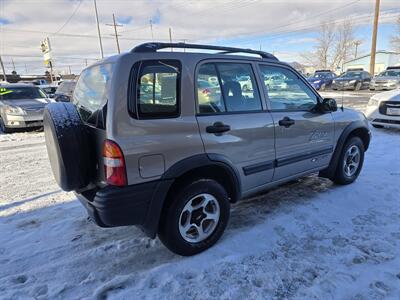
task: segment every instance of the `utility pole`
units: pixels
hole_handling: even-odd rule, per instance
[[[25,64],[25,74],[27,74],[28,73],[27,68],[27,64],[25,62],[24,66]]]
[[[101,58],[104,58],[103,47],[101,37],[100,27],[99,25],[98,14],[96,0],[94,0],[94,4],[96,20],[98,33],[100,48],[101,54]]]
[[[150,28],[152,41],[154,42],[153,27],[153,22],[151,18],[149,22],[150,22]]]
[[[355,42],[354,40],[355,50],[355,54],[354,58],[357,58],[358,50],[358,45],[359,47],[362,43],[361,41],[357,40]]]
[[[72,74],[71,70],[71,66],[68,66],[70,76]]]
[[[13,58],[11,58],[12,63],[13,67],[13,71],[16,71],[15,66],[15,64]]]
[[[88,65],[88,61],[89,60],[85,59],[85,64],[86,68]]]
[[[169,35],[170,43],[172,43],[172,31],[170,26],[169,28]],[[173,48],[171,48],[171,52],[173,52]]]
[[[114,27],[114,34],[116,39],[116,43],[118,52],[119,55],[120,53],[120,49],[118,37],[120,35],[117,32],[117,27],[123,27],[123,25],[119,24],[117,24],[115,20],[115,16],[113,13],[113,24],[107,24],[105,25]]]
[[[7,81],[7,78],[3,62],[1,56],[0,57],[0,64],[2,69],[3,75],[3,80],[6,81]]]
[[[380,0],[376,0],[375,5],[375,11],[373,29],[372,42],[371,49],[370,68],[370,72],[371,76],[374,76],[375,66],[376,46],[377,37],[378,25],[379,14],[380,4]]]

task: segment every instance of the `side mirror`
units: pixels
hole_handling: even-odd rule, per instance
[[[322,102],[322,110],[325,112],[333,112],[337,111],[337,103],[335,99],[331,98],[324,98]]]

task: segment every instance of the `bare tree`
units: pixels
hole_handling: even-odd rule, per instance
[[[352,57],[352,50],[354,46],[354,40],[355,42],[353,25],[350,20],[346,20],[336,27],[336,34],[334,43],[335,45],[333,51],[332,60],[330,66],[331,69],[335,70],[339,68],[347,61]]]
[[[396,51],[400,52],[400,15],[397,20],[397,30],[396,34],[391,37],[391,45],[395,51]]]
[[[317,68],[328,69],[335,70],[351,57],[352,51],[351,51],[354,46],[354,29],[351,21],[345,21],[337,26],[332,22],[325,22],[321,24],[321,28],[316,39],[316,46],[314,47],[314,51],[308,52],[301,54],[304,61]]]

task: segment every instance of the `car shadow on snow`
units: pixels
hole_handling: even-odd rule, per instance
[[[0,261],[3,267],[0,273],[0,288],[11,288],[7,284],[12,278],[24,275],[28,278],[25,285],[31,284],[35,285],[49,281],[56,283],[68,281],[71,288],[66,288],[50,296],[55,297],[67,297],[73,288],[81,285],[92,286],[92,292],[101,282],[110,281],[116,276],[129,275],[130,280],[139,280],[141,272],[186,259],[168,251],[158,239],[154,240],[149,239],[137,227],[100,228],[87,219],[86,213],[77,200],[15,214],[6,217],[0,218],[0,222],[14,227],[15,239],[22,238],[24,244],[29,246],[28,253],[22,249],[13,249],[11,245],[6,242],[2,246],[4,250],[0,257]],[[232,206],[231,220],[226,233],[222,238],[222,242],[226,241],[239,230],[245,230],[259,223],[264,222],[271,215],[282,212],[289,212],[297,205],[301,205],[310,201],[320,194],[331,189],[332,183],[328,180],[319,178],[313,174],[293,181],[264,193],[242,201]],[[62,193],[58,194],[54,191],[37,197],[55,196],[55,204],[58,197],[62,197]],[[205,253],[212,259],[212,249]],[[32,276],[36,277],[35,282],[29,280]],[[100,267],[108,272],[98,272]],[[28,201],[35,197],[23,200]],[[15,286],[16,291],[20,288]]]
[[[45,197],[61,192],[61,190],[57,190],[53,191],[41,194],[31,197],[21,200],[12,202],[7,204],[1,205],[0,206],[0,212],[4,210],[6,210],[10,208],[14,208],[18,206],[22,205],[28,202],[34,201],[39,199]]]
[[[310,201],[320,194],[335,187],[330,180],[319,177],[315,174],[303,177],[302,177],[271,189],[250,198],[242,200],[232,206],[231,218],[228,230],[242,229],[256,225],[258,223],[264,222],[269,214],[277,213],[281,210],[286,212],[292,210],[295,205],[303,204]]]

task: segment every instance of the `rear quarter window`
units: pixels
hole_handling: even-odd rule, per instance
[[[129,108],[131,114],[140,119],[151,119],[174,118],[179,117],[180,107],[180,92],[181,66],[180,62],[176,60],[153,60],[149,61],[142,61],[135,64],[132,71],[133,76],[131,80],[135,80],[131,84],[131,93]]]
[[[113,64],[103,64],[101,65],[97,65],[84,70],[80,76],[73,93],[73,102],[77,107],[83,121],[87,122],[92,115],[106,104],[107,100],[107,94],[110,89],[111,79],[113,71]]]

